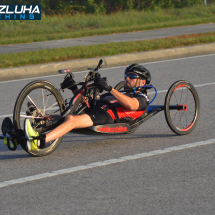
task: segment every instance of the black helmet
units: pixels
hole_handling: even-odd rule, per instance
[[[149,84],[151,80],[151,76],[149,71],[143,66],[135,63],[136,64],[133,64],[127,67],[125,71],[125,75],[126,74],[130,72],[133,72],[140,75],[142,79],[146,79],[146,84]]]

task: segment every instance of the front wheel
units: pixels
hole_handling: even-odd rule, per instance
[[[198,95],[193,85],[190,83],[186,81],[177,81],[170,87],[166,95],[164,111],[166,120],[168,125],[172,131],[179,135],[184,135],[189,133],[193,131],[198,122],[199,117],[200,113],[200,104]]]
[[[38,131],[40,133],[44,133],[44,131],[49,132],[54,128],[48,127],[48,123],[53,120],[57,117],[61,115],[64,109],[64,102],[62,97],[59,91],[54,85],[49,82],[45,81],[33,81],[23,88],[18,97],[15,104],[13,117],[13,121],[15,128],[24,130],[24,121],[27,117],[29,119],[34,130]],[[50,142],[46,143],[45,148],[41,149],[39,148],[33,151],[28,151],[25,143],[19,143],[25,151],[34,156],[44,156],[49,154],[53,152],[57,148],[61,141],[62,141],[63,137],[62,137]]]

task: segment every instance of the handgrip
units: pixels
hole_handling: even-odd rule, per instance
[[[104,60],[100,59],[99,63],[95,70],[97,71],[100,67],[103,62],[103,61]]]

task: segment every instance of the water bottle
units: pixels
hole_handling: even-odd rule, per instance
[[[68,69],[61,69],[63,70],[59,70],[58,69],[59,73],[64,74],[65,73],[69,73],[71,71]]]

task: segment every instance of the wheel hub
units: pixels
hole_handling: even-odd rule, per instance
[[[182,111],[187,111],[187,105],[185,103],[184,105],[178,104],[177,109],[177,110],[181,111],[184,110]]]
[[[186,111],[187,111],[187,105],[185,103],[183,106],[183,110]]]
[[[39,124],[40,123],[41,124],[45,124],[45,122],[46,118],[44,117],[45,115],[45,113],[41,108],[40,111],[36,109],[35,111],[34,109],[32,116],[37,117],[43,117],[44,119],[32,118],[32,124],[35,126]]]

